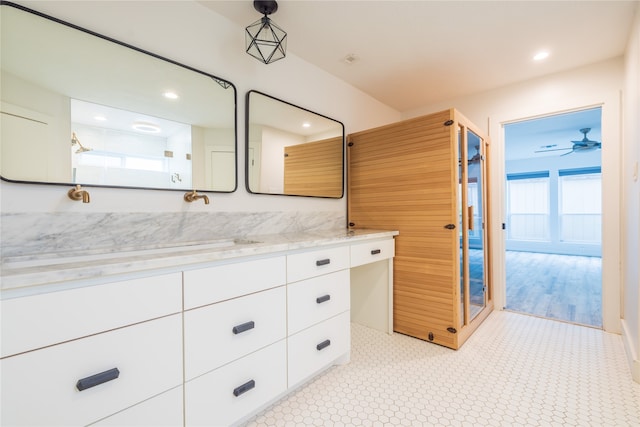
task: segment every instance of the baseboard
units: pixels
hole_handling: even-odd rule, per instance
[[[625,319],[621,319],[622,333],[622,338],[624,345],[625,350],[630,368],[633,380],[636,382],[640,383],[640,360],[636,351],[634,347],[630,332]]]

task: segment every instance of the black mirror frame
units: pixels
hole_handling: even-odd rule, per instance
[[[9,1],[0,0],[0,7],[5,6],[12,7],[32,14],[99,38],[150,56],[210,78],[221,85],[227,85],[233,89],[234,127],[234,145],[235,149],[234,158],[235,166],[234,171],[234,175],[235,184],[233,189],[226,191],[199,189],[200,191],[210,193],[232,193],[238,190],[238,124],[237,101],[237,90],[234,84],[228,80],[221,78],[200,70],[137,47],[68,22],[43,13]],[[131,186],[102,185],[94,184],[86,184],[82,183],[82,187],[111,188],[136,189],[185,192],[184,188],[179,189]],[[76,185],[76,183],[50,182],[12,180],[0,175],[0,180],[13,183],[63,186]]]
[[[256,90],[250,90],[246,93],[245,100],[245,185],[246,191],[251,194],[255,194],[279,196],[307,197],[329,199],[340,199],[344,198],[346,177],[345,176],[345,167],[346,163],[345,154],[345,127],[343,123],[335,119],[283,100]],[[250,104],[249,100],[252,93],[258,94],[271,99],[285,104],[332,121],[340,125],[342,129],[342,187],[340,196],[333,197],[331,196],[319,196],[295,194],[266,193],[251,191],[249,184],[249,152]]]

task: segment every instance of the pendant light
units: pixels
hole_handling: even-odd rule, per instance
[[[255,0],[253,3],[256,10],[264,15],[262,18],[248,26],[245,33],[246,43],[246,52],[257,59],[266,64],[276,61],[285,57],[286,53],[286,33],[267,16],[277,11],[278,6],[276,1],[267,1]]]

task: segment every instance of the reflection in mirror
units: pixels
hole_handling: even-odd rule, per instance
[[[8,181],[146,188],[230,192],[236,190],[236,91],[232,84],[211,75],[87,31],[15,4],[3,3],[0,8],[1,28],[1,108],[0,175]]]
[[[251,193],[339,198],[343,196],[344,125],[339,122],[256,91],[247,92],[246,143],[246,180],[247,190]]]

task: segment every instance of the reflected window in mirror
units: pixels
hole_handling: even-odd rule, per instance
[[[1,67],[1,106],[0,175],[7,181],[99,186],[234,192],[237,185],[236,89],[231,83],[206,73],[100,35],[12,3],[3,3],[0,9],[2,58]]]
[[[286,195],[331,198],[342,198],[344,185],[344,125],[340,122],[257,91],[248,91],[246,104],[246,185],[249,192],[259,194]]]

